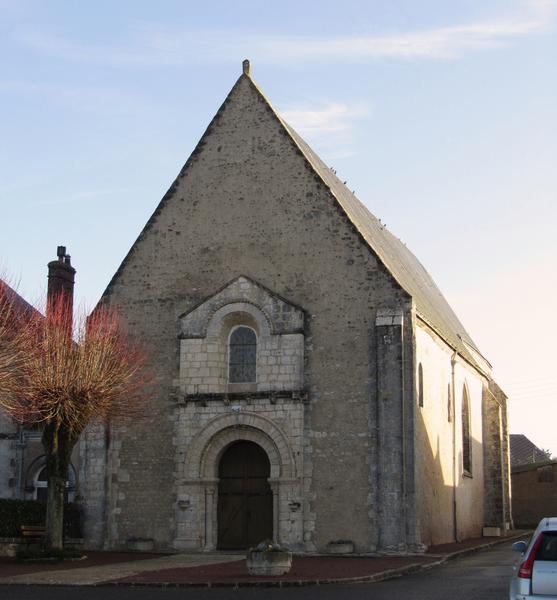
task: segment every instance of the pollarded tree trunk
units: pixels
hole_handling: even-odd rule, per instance
[[[64,534],[64,510],[65,490],[71,454],[75,440],[69,428],[57,420],[46,425],[43,434],[43,444],[46,456],[48,489],[47,494],[46,521],[46,543],[47,549],[62,550]]]
[[[53,476],[49,474],[48,479],[47,501],[46,520],[46,545],[48,549],[59,550],[63,549],[64,496],[65,492],[66,476]]]

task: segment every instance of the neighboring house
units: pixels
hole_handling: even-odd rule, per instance
[[[86,536],[89,547],[122,548],[137,538],[151,540],[156,548],[196,551],[241,548],[271,537],[298,550],[323,553],[331,540],[352,540],[357,552],[422,550],[428,545],[481,535],[485,526],[499,532],[510,525],[506,397],[492,379],[490,367],[420,262],[348,189],[276,111],[251,79],[246,61],[244,71],[109,284],[101,301],[119,308],[132,331],[150,345],[159,383],[141,421],[90,427],[81,442],[81,489],[86,505]]]
[[[542,518],[557,515],[557,461],[547,460],[543,463],[531,464],[525,464],[513,467],[511,471],[512,487],[512,511],[514,524],[518,527],[531,527],[536,525]]]
[[[549,454],[539,448],[524,435],[520,434],[510,434],[511,467],[512,511],[514,524],[519,527],[526,527],[535,526],[544,517],[557,515],[557,461],[552,461]]]
[[[0,407],[0,498],[15,499],[34,499],[45,501],[47,488],[45,460],[40,424],[25,426],[16,422],[4,411]],[[65,254],[65,248],[59,247],[59,259],[49,263],[49,294],[56,293],[62,282],[67,286],[69,276],[71,279],[71,288],[73,292],[73,276],[75,272]],[[42,315],[4,281],[0,280],[0,284],[13,298],[13,305],[22,327],[28,315]],[[76,449],[72,455],[72,463],[68,474],[67,491],[67,498],[70,502],[74,500],[77,492],[77,471],[79,467],[79,453]]]
[[[509,438],[510,446],[510,454],[511,468],[517,466],[549,461],[551,457],[547,452],[539,448],[524,435],[522,434],[510,434]]]

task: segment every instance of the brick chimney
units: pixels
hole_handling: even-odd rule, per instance
[[[74,280],[76,271],[71,265],[71,259],[70,255],[66,254],[66,246],[57,246],[57,259],[48,263],[48,280],[47,303],[47,309],[56,298],[63,297],[68,304],[68,308],[72,313],[73,309]]]

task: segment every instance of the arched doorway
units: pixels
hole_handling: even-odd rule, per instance
[[[243,549],[256,544],[263,540],[273,538],[273,500],[271,488],[268,481],[270,474],[270,464],[268,456],[258,444],[250,441],[239,441],[230,445],[222,456],[219,465],[218,503],[217,508],[218,540],[217,545],[219,549]]]

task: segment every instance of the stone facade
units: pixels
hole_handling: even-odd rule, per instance
[[[303,496],[300,476],[303,471],[303,401],[299,398],[279,398],[273,403],[262,397],[252,402],[238,401],[231,405],[216,401],[205,407],[200,407],[195,403],[188,403],[177,410],[176,465],[177,505],[176,512],[176,530],[173,546],[178,549],[195,549],[214,550],[217,546],[217,514],[216,495],[218,479],[218,459],[226,447],[238,439],[253,441],[265,450],[270,460],[270,481],[273,492],[273,537],[299,550],[304,548],[301,504]],[[305,522],[306,527],[312,528],[312,524]]]
[[[421,550],[428,544],[482,533],[485,489],[483,445],[494,436],[483,432],[482,394],[490,381],[489,369],[467,349],[454,346],[458,331],[444,335],[421,317],[422,304],[380,256],[354,218],[368,219],[355,204],[351,213],[338,199],[340,184],[278,116],[246,73],[240,78],[109,285],[102,299],[121,310],[131,330],[150,346],[158,383],[141,420],[91,426],[81,443],[81,482],[86,504],[86,534],[90,547],[122,548],[133,539],[152,539],[158,549],[210,551],[219,546],[220,468],[224,454],[239,440],[262,447],[268,459],[268,480],[272,495],[272,534],[276,540],[302,552],[325,551],[331,540],[351,540],[357,552]],[[244,382],[231,381],[232,335],[236,328],[250,329],[256,342],[255,377]],[[471,413],[473,477],[463,477],[458,465],[462,451],[462,430],[458,417],[447,423],[447,388],[454,397],[453,415],[459,415],[462,390],[467,388]],[[374,222],[384,257],[409,259],[400,242]],[[419,407],[416,390],[418,363],[424,363],[427,403]],[[492,496],[506,494],[502,483]]]
[[[241,391],[300,390],[303,386],[304,316],[303,311],[273,295],[245,277],[240,277],[223,290],[193,310],[180,318],[180,374],[179,387],[182,392],[191,394]],[[231,330],[237,325],[246,325],[257,333],[257,376],[254,384],[228,383],[228,343]]]

